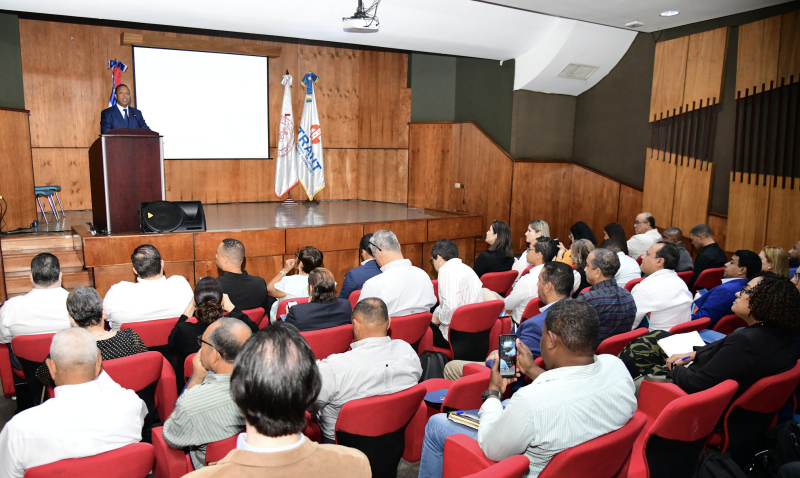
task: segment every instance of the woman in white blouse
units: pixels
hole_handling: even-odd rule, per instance
[[[323,262],[323,253],[314,247],[308,246],[301,249],[296,255],[296,259],[289,259],[285,261],[284,268],[274,277],[270,281],[267,285],[268,294],[272,297],[278,299],[272,306],[270,312],[270,321],[274,323],[276,319],[278,306],[281,301],[294,298],[302,298],[309,297],[308,292],[308,274],[317,267],[321,267]],[[294,275],[288,275],[295,267],[298,273]]]
[[[512,269],[518,272],[517,281],[521,274],[527,267],[531,266],[527,259],[527,253],[531,248],[536,239],[540,237],[550,237],[550,232],[548,223],[544,220],[536,219],[531,221],[525,234],[526,242],[528,243],[528,247],[513,264]],[[516,279],[514,283],[516,284]]]

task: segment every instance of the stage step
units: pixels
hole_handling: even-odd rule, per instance
[[[11,277],[23,275],[26,276],[30,273],[30,267],[31,261],[38,253],[10,254],[3,254],[4,269],[6,277]],[[52,251],[51,254],[53,254],[58,258],[62,273],[77,272],[83,270],[83,265],[78,254],[72,250],[67,251]]]
[[[23,235],[1,238],[0,245],[4,258],[11,254],[36,254],[44,252],[73,251],[74,247],[73,242],[73,235],[69,234],[42,234],[40,235]]]
[[[80,286],[93,286],[93,281],[89,270],[83,270],[76,272],[62,272],[62,286],[69,291]],[[32,285],[28,276],[24,275],[22,276],[6,277],[6,287],[8,296],[11,297],[27,293],[32,289]]]

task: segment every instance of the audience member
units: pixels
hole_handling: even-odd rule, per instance
[[[556,303],[561,300],[569,297],[573,284],[573,272],[570,266],[563,263],[552,261],[544,264],[539,274],[539,279],[537,283],[537,295],[543,305],[540,309],[540,313],[522,323],[516,331],[515,335],[528,347],[535,357],[541,356],[542,329],[546,319],[548,310]]]
[[[627,242],[627,238],[626,234],[622,225],[616,222],[607,224],[604,228],[604,241],[610,239],[617,241],[620,245],[622,251],[626,256],[628,253]]]
[[[619,269],[615,275],[614,278],[618,286],[623,287],[631,280],[642,278],[642,275],[640,267],[636,260],[623,253],[621,249],[622,245],[613,239],[608,239],[601,244],[601,248],[610,250],[615,253],[618,257],[620,265]]]
[[[590,290],[580,294],[577,298],[591,304],[598,315],[600,321],[599,338],[601,342],[610,337],[630,331],[636,316],[636,303],[631,293],[617,284],[614,278],[620,266],[619,256],[610,250],[601,248],[593,250],[589,255],[585,270],[586,278],[592,286]]]
[[[69,320],[72,326],[83,329],[90,333],[94,340],[103,360],[111,360],[149,351],[141,338],[133,329],[127,329],[118,331],[110,330],[105,330],[104,324],[103,302],[96,290],[90,287],[79,287],[69,292],[66,302]],[[36,371],[35,375],[40,384],[46,386],[51,386],[55,384],[46,360]]]
[[[66,306],[68,292],[62,288],[62,278],[59,261],[55,255],[48,253],[42,253],[35,256],[31,261],[31,271],[29,276],[32,286],[32,290],[26,294],[8,299],[0,308],[0,343],[10,343],[12,338],[16,336],[49,333],[54,333],[70,327]]]
[[[800,264],[800,240],[788,251],[789,260],[789,264],[790,268],[797,268]]]
[[[787,278],[789,278],[789,259],[787,253],[783,249],[778,247],[767,246],[758,254],[762,262],[762,271],[770,271]]]
[[[169,350],[174,355],[177,375],[181,377],[185,358],[201,349],[196,338],[203,335],[208,327],[226,314],[230,317],[241,320],[255,333],[259,327],[237,307],[233,304],[228,296],[223,293],[223,287],[215,277],[203,277],[196,284],[193,297],[182,314],[170,333],[168,341]]]
[[[482,283],[474,270],[462,262],[458,257],[458,247],[453,241],[446,239],[441,239],[434,244],[431,251],[431,263],[438,274],[439,304],[433,312],[430,327],[433,334],[433,344],[438,347],[449,348],[448,338],[449,326],[455,311],[462,306],[478,303],[483,301]]]
[[[570,233],[569,238],[572,243],[584,239],[590,241],[592,245],[596,245],[597,243],[595,235],[589,226],[584,221],[579,221],[570,228]],[[563,242],[558,242],[558,254],[555,260],[559,262],[563,262],[569,265],[573,265],[573,261],[571,257],[572,251],[567,249]]]
[[[198,353],[193,357],[193,373],[184,391],[178,399],[172,413],[163,426],[163,436],[168,445],[174,448],[188,448],[193,466],[196,470],[205,466],[206,445],[238,434],[245,428],[245,420],[232,398],[230,383],[235,359],[246,341],[251,335],[251,330],[244,322],[232,317],[223,317],[210,324],[202,334],[195,339],[201,345]]]
[[[479,412],[480,422],[478,431],[448,420],[445,413],[434,415],[427,424],[423,446],[419,478],[441,477],[445,439],[452,434],[464,434],[477,439],[480,447],[490,460],[499,461],[514,455],[524,454],[531,460],[528,476],[537,477],[555,454],[620,428],[634,415],[637,406],[633,383],[620,360],[610,355],[594,356],[598,342],[599,319],[591,306],[582,301],[566,300],[557,303],[550,309],[543,328],[541,348],[547,372],[535,365],[532,353],[522,341],[517,340],[517,374],[526,376],[534,382],[518,390],[503,408],[501,398],[509,384],[518,379],[505,379],[500,376],[498,360],[493,366],[488,390],[483,395],[484,402]]]
[[[587,259],[590,253],[595,250],[595,246],[588,239],[581,239],[572,243],[570,250],[573,263],[575,282],[572,292],[572,298],[576,297],[584,289],[591,285],[587,280],[585,272],[585,268],[587,263]]]
[[[698,250],[693,271],[693,276],[689,283],[689,289],[693,288],[695,282],[701,273],[706,269],[723,267],[728,261],[727,256],[720,246],[714,240],[712,236],[712,232],[708,225],[704,224],[698,224],[691,229],[690,233],[690,237],[693,247]]]
[[[552,239],[541,237],[536,240],[533,248],[528,254],[528,259],[532,261],[533,268],[530,273],[520,279],[514,287],[511,293],[505,299],[505,310],[510,312],[513,322],[517,327],[521,323],[522,315],[530,300],[538,297],[538,284],[540,273],[545,263],[552,261],[556,254],[557,249]]]
[[[319,267],[310,272],[308,277],[309,303],[298,304],[289,309],[286,316],[285,322],[295,326],[301,331],[310,331],[351,324],[352,308],[348,299],[337,298],[335,291],[336,284],[333,274],[325,268]]]
[[[323,443],[334,443],[334,429],[338,415],[343,405],[349,401],[379,395],[385,395],[403,391],[416,385],[421,377],[422,371],[418,355],[409,344],[401,340],[392,340],[388,335],[390,319],[385,303],[380,298],[367,298],[357,304],[352,315],[354,341],[351,345],[352,350],[339,354],[332,355],[318,363],[322,386],[316,401],[310,409],[315,415],[323,436]]]
[[[726,265],[721,284],[696,298],[692,307],[692,320],[706,317],[711,318],[711,328],[724,316],[732,313],[731,308],[738,292],[760,271],[762,266],[761,261],[754,252],[747,250],[738,250]]]
[[[796,270],[791,280],[796,286],[800,292],[800,269],[799,269],[797,270]]]
[[[474,271],[480,277],[486,273],[501,272],[511,270],[514,260],[510,226],[504,222],[494,220],[486,234],[485,242],[489,245],[487,250],[481,253],[475,260]]]
[[[740,385],[737,394],[742,393],[759,379],[787,371],[796,364],[798,353],[795,336],[800,332],[800,319],[797,313],[800,308],[800,293],[788,279],[771,272],[761,272],[738,293],[731,310],[746,322],[748,326],[692,352],[669,357],[666,362],[674,383],[689,394],[706,390],[728,379],[734,380]],[[688,368],[678,366],[691,362]]]
[[[381,268],[382,273],[366,281],[362,289],[360,300],[372,297],[381,299],[387,305],[389,316],[394,317],[405,316],[428,311],[435,305],[437,301],[430,278],[426,272],[412,265],[410,260],[404,258],[397,237],[391,231],[381,230],[375,232],[369,244],[370,251]]]
[[[164,263],[158,250],[153,245],[145,244],[136,248],[131,257],[134,272],[137,277],[137,283],[122,281],[112,286],[105,295],[104,307],[111,329],[119,331],[122,324],[127,323],[162,319],[178,317],[192,298],[192,288],[184,277],[176,275],[167,278],[164,273]]]
[[[634,229],[635,233],[627,242],[628,254],[635,260],[642,255],[654,244],[661,240],[661,236],[656,227],[655,218],[649,212],[644,212],[636,216],[634,224]]]
[[[381,273],[380,267],[374,259],[369,250],[369,242],[374,234],[369,233],[361,237],[359,245],[359,250],[360,266],[350,270],[346,273],[341,291],[338,297],[348,300],[353,291],[362,290],[364,282]]]
[[[676,272],[692,271],[694,267],[693,260],[690,253],[686,249],[683,239],[682,232],[678,227],[671,227],[664,230],[662,234],[663,241],[669,242],[673,244],[678,248],[680,255],[680,259],[677,267],[676,268]]]
[[[242,242],[236,239],[229,238],[221,241],[216,252],[216,265],[224,273],[218,278],[224,293],[228,295],[230,301],[238,306],[240,310],[249,310],[261,307],[266,311],[270,310],[272,301],[267,292],[266,280],[258,276],[249,275],[247,271],[242,271],[242,266],[245,259],[245,248]]]
[[[296,258],[286,260],[284,267],[267,285],[268,293],[271,297],[278,299],[272,306],[269,312],[270,316],[270,321],[274,323],[276,320],[278,306],[281,301],[294,298],[303,298],[308,297],[308,274],[317,267],[322,267],[324,254],[313,246],[306,246],[296,253]],[[292,275],[287,275],[296,268],[298,274]]]
[[[320,445],[308,439],[301,433],[306,424],[305,410],[316,400],[321,385],[319,372],[312,351],[295,327],[278,322],[253,335],[238,354],[232,373],[230,386],[233,399],[245,417],[247,431],[238,436],[237,447],[215,465],[190,473],[188,477],[251,478],[266,476],[273,478],[307,477],[348,478],[369,478],[371,474],[369,462],[365,455],[357,450],[337,445]]]
[[[527,253],[532,250],[535,242],[539,237],[545,237],[550,238],[550,232],[548,223],[546,221],[539,219],[535,219],[529,223],[527,230],[525,233],[525,240],[528,245],[525,251],[521,254],[519,258],[515,260],[512,269],[518,272],[518,276],[514,283],[515,284],[524,270],[530,266],[531,264],[527,257]]]
[[[140,441],[144,419],[148,412],[146,405],[133,391],[124,389],[117,384],[103,371],[99,350],[91,333],[81,327],[59,331],[53,338],[47,365],[56,385],[54,398],[18,414],[7,423],[0,434],[0,476],[22,478],[27,469],[66,459],[92,456],[120,448]]]
[[[649,248],[646,253],[641,266],[642,272],[648,276],[633,288],[632,293],[637,310],[632,329],[639,327],[645,317],[649,317],[649,328],[651,332],[659,330],[667,331],[672,327],[690,320],[692,297],[685,283],[676,273],[674,269],[679,261],[679,252],[673,243],[657,243]]]

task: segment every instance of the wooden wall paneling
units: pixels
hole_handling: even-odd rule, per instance
[[[685,84],[683,101],[684,111],[691,111],[693,102],[698,109],[702,99],[706,105],[710,99],[717,98],[717,104],[721,102],[729,27],[724,27],[718,29],[695,34],[689,37]]]
[[[278,201],[274,193],[274,161],[264,160],[169,160],[164,162],[166,200],[171,201],[196,200],[208,204],[247,202]],[[88,188],[88,176],[86,182]]]
[[[777,80],[780,85],[780,78],[786,78],[787,83],[793,74],[795,81],[800,81],[800,10],[795,10],[791,12],[785,13],[781,16],[781,25],[779,55]]]
[[[800,191],[800,184],[796,184],[794,189],[788,187],[782,188],[779,180],[779,186],[772,187],[773,183],[767,182],[770,188],[769,199],[769,217],[766,230],[765,245],[780,247],[787,251],[793,247],[800,238]]]
[[[454,240],[458,238],[463,238],[480,236],[484,234],[483,225],[483,220],[481,216],[468,216],[468,217],[428,220],[428,242],[434,242],[443,239],[449,239]]]
[[[0,229],[8,231],[23,227],[29,227],[37,218],[37,209],[32,200],[34,196],[33,191],[34,181],[28,111],[22,110],[13,110],[0,108],[0,130],[2,137],[0,144],[0,194],[7,202],[3,206],[8,208],[4,217],[4,224],[0,224]],[[49,206],[43,206],[47,211]]]
[[[130,257],[136,247],[145,244],[150,244],[156,247],[165,262],[177,262],[194,261],[194,247],[193,234],[187,233],[173,233],[167,234],[115,235],[109,236],[87,237],[83,239],[84,265],[89,268],[94,267],[117,265],[125,265],[130,267],[131,263]]]
[[[404,53],[369,50],[363,50],[360,56],[359,77],[358,148],[408,148],[408,124],[410,120],[411,104],[410,88],[406,88],[408,56]]]
[[[643,192],[626,185],[622,184],[620,186],[617,222],[622,225],[627,237],[631,237],[635,233],[634,228],[635,217],[643,211],[642,206],[643,196]]]
[[[736,84],[737,91],[744,97],[747,88],[752,95],[770,88],[770,81],[780,81],[777,77],[779,52],[781,37],[781,16],[776,16],[751,23],[740,25],[739,31]],[[762,91],[762,84],[766,85]]]
[[[723,250],[728,251],[727,246],[727,217],[714,214],[709,214],[706,224],[711,228],[713,237]],[[688,231],[684,234],[688,235]],[[687,250],[691,250],[691,248],[687,248]]]
[[[678,109],[683,103],[683,98],[689,42],[689,36],[657,43],[656,47],[649,119],[650,123],[654,120],[654,116],[666,115],[674,109]]]
[[[118,265],[116,266],[104,266],[93,268],[95,288],[102,298],[112,286],[121,281],[135,282],[136,278],[131,265]],[[193,290],[196,282],[194,262],[165,262],[164,268],[164,272],[167,277],[175,275],[180,275],[187,279]]]
[[[475,241],[471,238],[454,239],[459,251],[458,256],[463,262],[471,267],[474,266],[475,250]],[[427,242],[422,245],[422,269],[433,279],[437,278],[438,274],[430,262],[431,256],[431,251],[435,242]]]
[[[5,281],[5,274],[2,253],[2,248],[0,244],[0,305],[6,301],[7,297]]]
[[[314,200],[351,200],[358,199],[359,173],[358,149],[332,149],[324,150],[323,156],[325,169],[325,188],[314,196]],[[304,192],[302,185],[298,185],[296,189]]]
[[[570,219],[567,215],[569,210],[570,196],[570,189],[567,185],[571,182],[572,165],[568,163],[527,161],[515,161],[514,166],[510,220],[514,249],[517,254],[526,249],[524,234],[531,220],[540,219],[547,221],[553,238],[565,240],[569,233]]]
[[[599,245],[602,241],[604,230],[604,226],[617,220],[620,198],[619,183],[580,166],[573,165],[570,184],[571,191],[568,218],[574,223],[578,221],[584,221],[590,226],[595,235]]]
[[[127,46],[138,46],[156,48],[225,53],[269,57],[279,57],[281,53],[281,47],[239,42],[227,42],[223,40],[213,39],[189,38],[189,36],[173,37],[159,35],[135,33],[122,33],[121,38],[121,44]]]
[[[436,209],[446,209],[449,202],[451,182],[450,173],[452,138],[452,125],[448,123],[427,123],[423,124],[411,124],[409,136],[408,179],[408,207],[416,207]]]
[[[398,242],[402,245],[418,243],[424,243],[427,239],[428,221],[424,220],[416,221],[379,222],[364,224],[364,234],[373,233],[379,230],[387,230],[391,231],[396,235]]]
[[[273,256],[251,257],[246,258],[244,265],[244,269],[248,274],[261,277],[268,282],[281,270],[284,263],[284,259],[283,255],[277,255]],[[218,269],[214,260],[195,261],[195,276],[197,280],[205,276],[218,277],[222,275],[222,271]]]
[[[324,252],[328,251],[347,250],[357,248],[363,234],[364,228],[362,224],[352,224],[348,225],[343,225],[318,227],[296,228],[286,229],[286,254],[292,254],[307,246],[312,246]]]
[[[406,204],[408,200],[409,174],[408,149],[358,149],[358,188],[357,199],[364,200]]]
[[[60,185],[62,189],[59,195],[64,210],[88,210],[92,208],[91,197],[91,190],[89,182],[89,155],[88,148],[32,148],[34,182],[36,186]]]
[[[734,181],[730,183],[727,229],[727,250],[733,251],[744,249],[755,251],[759,251],[765,246],[768,212],[772,187],[764,185],[764,175],[759,175],[743,173],[732,173]]]
[[[350,249],[352,250],[330,251],[324,253],[323,267],[329,270],[333,275],[336,282],[336,291],[337,295],[341,290],[344,280],[345,274],[350,270],[360,265],[360,261],[358,249]]]
[[[221,232],[203,232],[194,234],[194,251],[196,260],[214,260],[217,248],[223,239],[231,238],[240,240],[244,244],[246,257],[254,257],[280,255],[285,253],[285,229],[267,229],[265,230],[231,231]]]
[[[655,218],[657,225],[672,224],[673,207],[677,169],[674,158],[671,162],[660,159],[659,155],[664,156],[662,152],[656,151],[651,159],[651,148],[647,149],[642,205],[642,212],[650,212]]]
[[[452,126],[451,168],[450,183],[444,185],[449,192],[449,209],[465,211],[483,216],[485,231],[495,219],[508,223],[510,219],[511,185],[513,166],[513,160],[506,152],[473,123],[459,123]],[[459,182],[463,188],[456,189],[453,184]]]
[[[688,238],[690,229],[698,224],[704,223],[707,219],[710,205],[714,174],[714,165],[701,161],[694,168],[694,162],[686,158],[683,166],[678,164],[675,185],[672,222],[668,224],[662,223],[666,227],[672,226],[680,228],[684,236]]]
[[[409,259],[415,267],[423,268],[423,244],[409,244],[401,245],[401,251],[405,259]],[[424,260],[428,261],[429,256]]]

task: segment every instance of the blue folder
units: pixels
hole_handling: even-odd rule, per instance
[[[726,337],[726,335],[716,331],[708,329],[700,331],[699,332],[700,337],[708,344],[712,343]]]
[[[431,404],[436,404],[440,405],[442,404],[447,393],[449,389],[440,389],[442,390],[437,390],[427,393],[424,398],[424,401]]]

